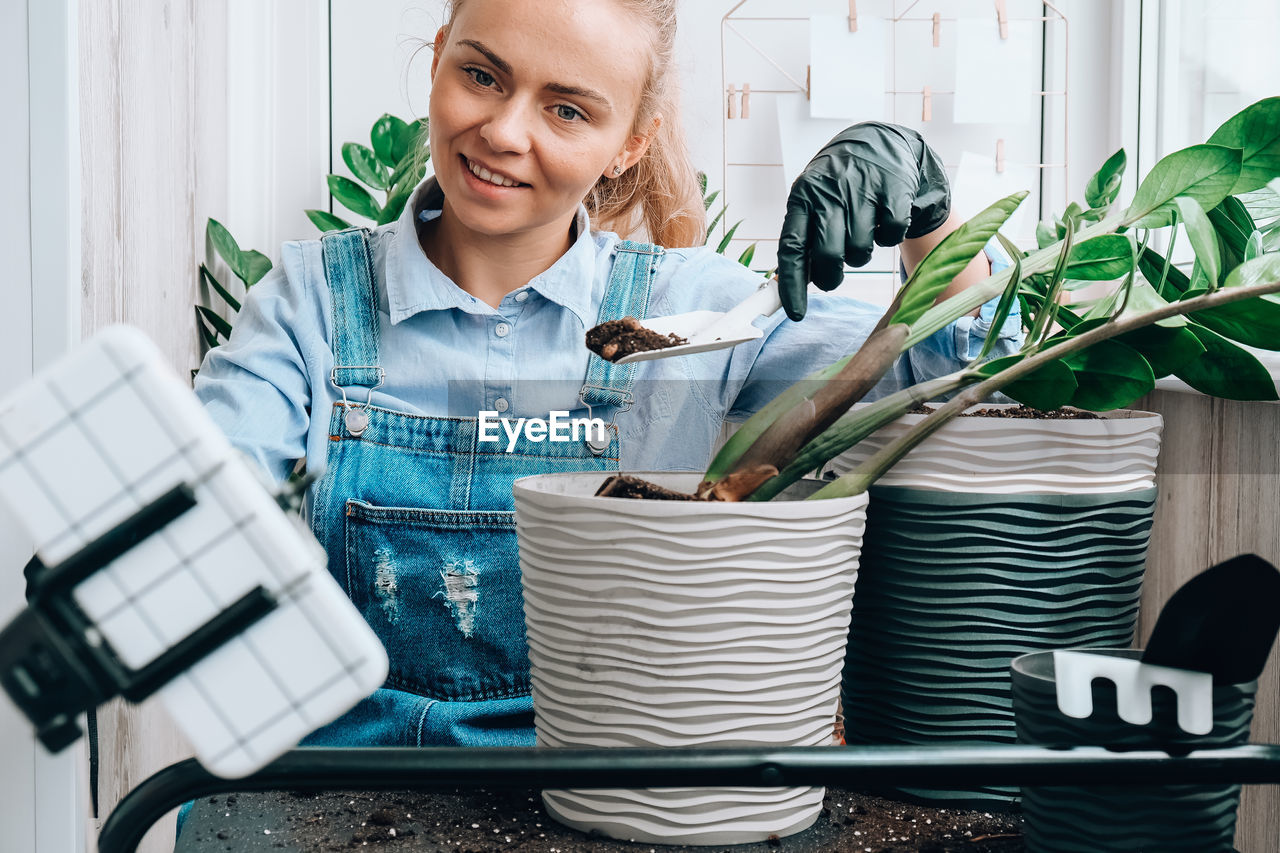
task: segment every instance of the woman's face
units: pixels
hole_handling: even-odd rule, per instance
[[[436,37],[430,104],[430,136],[433,167],[449,208],[467,228],[490,236],[538,232],[566,234],[577,207],[602,175],[612,176],[615,165],[628,169],[643,152],[648,140],[632,135],[647,66],[648,37],[644,27],[611,0],[467,0],[447,33],[443,29]]]

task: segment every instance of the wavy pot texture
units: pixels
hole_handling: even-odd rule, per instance
[[[830,501],[777,500],[767,503],[673,502],[593,497],[601,473],[540,475],[515,482],[515,500],[538,745],[573,747],[624,747],[830,745],[865,517],[866,495]],[[822,788],[666,788],[637,790],[547,790],[542,795],[547,810],[565,824],[622,839],[671,844],[727,844],[755,842],[800,831],[813,824],[821,811]],[[687,491],[697,485],[699,474],[639,473],[661,485]],[[821,484],[797,483],[800,496]]]
[[[1013,742],[1015,737],[1009,674],[1011,659],[1031,651],[1073,647],[1122,647],[1132,644],[1155,500],[1154,476],[1162,422],[1156,414],[1123,411],[1095,420],[956,418],[909,454],[872,489],[862,575],[851,627],[843,690],[847,742],[914,745]],[[900,789],[895,793],[932,802],[988,808],[1016,801],[1017,788],[990,786],[966,790]],[[923,417],[909,414],[832,464],[842,472]]]

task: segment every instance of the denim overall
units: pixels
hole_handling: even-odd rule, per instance
[[[531,442],[522,434],[510,453],[505,442],[478,444],[476,418],[427,417],[383,409],[365,403],[384,376],[379,365],[379,317],[367,232],[355,228],[322,237],[324,265],[332,299],[334,368],[331,378],[344,397],[331,410],[326,472],[313,491],[310,524],[329,556],[329,569],[387,648],[391,670],[385,686],[340,719],[310,735],[305,743],[316,745],[409,746],[419,745],[511,746],[534,745],[529,671],[514,518],[513,481],[522,476],[561,471],[618,470],[619,442],[616,426],[610,425],[609,446],[593,449],[584,442]],[[630,241],[620,243],[599,316],[601,322],[627,315],[646,317],[650,288],[663,250]],[[580,400],[598,416],[605,409],[619,413],[630,407],[635,365],[613,365],[591,354]]]

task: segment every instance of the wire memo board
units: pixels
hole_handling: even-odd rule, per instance
[[[884,120],[916,128],[942,156],[956,192],[956,209],[966,217],[1012,191],[980,185],[985,174],[972,163],[991,164],[993,187],[1011,178],[1006,169],[1031,183],[1032,196],[1024,203],[1018,230],[1010,234],[1019,243],[1033,243],[1034,224],[1042,217],[1046,198],[1065,199],[1069,185],[1068,127],[1068,18],[1051,2],[1036,0],[933,1],[948,12],[925,11],[920,0],[738,0],[721,19],[722,136],[721,183],[729,210],[722,221],[722,234],[734,221],[743,220],[731,244],[736,251],[757,243],[755,267],[772,267],[790,179],[833,133],[860,120]],[[882,113],[828,124],[836,129],[788,151],[789,125],[809,124],[807,114],[789,121],[787,109],[806,110],[814,85],[808,40],[810,16],[836,11],[851,33],[857,31],[860,11],[865,32],[871,20],[883,21],[887,36]],[[1000,123],[1001,104],[993,104],[991,122],[960,124],[948,120],[955,115],[957,35],[976,21],[1004,38],[1034,36],[1036,76],[1026,80],[1025,95],[1039,107],[1039,120],[1022,125]],[[877,248],[871,264],[855,272],[881,277],[890,294],[898,260],[896,250]],[[969,185],[977,172],[981,203],[966,211],[957,182],[963,160]],[[778,138],[776,148],[761,141]]]

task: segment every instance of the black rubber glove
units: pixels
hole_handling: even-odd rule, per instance
[[[950,191],[942,161],[915,130],[885,123],[869,122],[852,126],[835,137],[813,159],[791,188],[778,251],[779,290],[784,310],[792,320],[801,320],[807,309],[806,283],[813,281],[821,290],[830,290],[841,284],[845,262],[854,267],[864,266],[872,257],[872,243],[887,247],[934,231],[950,214]]]

